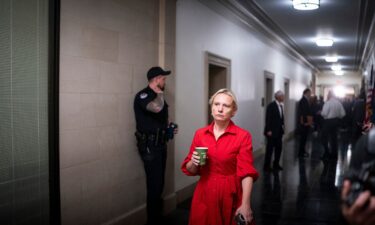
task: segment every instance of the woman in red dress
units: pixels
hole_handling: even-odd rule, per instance
[[[246,221],[246,224],[255,224],[254,221],[250,202],[253,183],[259,175],[253,166],[252,147],[252,140],[249,132],[235,125],[231,119],[235,114],[237,110],[237,100],[233,93],[227,89],[221,89],[214,94],[209,101],[214,122],[207,126],[197,130],[191,145],[189,153],[182,164],[181,168],[184,173],[189,176],[199,175],[200,179],[196,187],[192,201],[189,221],[189,225],[236,225],[234,218],[237,214],[242,214]],[[199,166],[199,156],[194,147],[208,147],[206,166]]]

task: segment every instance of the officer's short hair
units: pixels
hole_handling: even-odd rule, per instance
[[[224,88],[219,90],[211,96],[209,100],[209,104],[212,108],[213,101],[216,96],[220,94],[225,94],[229,96],[233,99],[233,106],[234,110],[237,110],[238,108],[237,99],[235,95],[231,90]]]

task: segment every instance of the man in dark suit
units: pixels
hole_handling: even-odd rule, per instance
[[[279,163],[280,158],[282,149],[282,137],[284,133],[284,113],[283,109],[284,93],[281,91],[277,91],[275,94],[275,101],[271,102],[267,107],[266,112],[266,117],[264,133],[267,139],[266,151],[264,165],[264,171],[268,172],[272,170],[270,166],[273,151],[275,151],[274,159],[273,164],[273,170],[277,171],[278,170],[283,170]]]
[[[352,141],[353,147],[357,141],[361,136],[363,131],[362,128],[364,124],[365,116],[366,112],[365,111],[366,106],[365,102],[366,98],[365,90],[361,90],[359,97],[355,101],[352,110]]]
[[[298,130],[300,135],[298,156],[301,158],[306,157],[310,156],[309,155],[305,150],[306,143],[310,127],[312,127],[313,120],[312,113],[309,100],[310,100],[311,94],[311,90],[308,88],[303,91],[303,95],[301,99],[298,104]]]

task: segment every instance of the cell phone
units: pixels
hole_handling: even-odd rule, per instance
[[[237,225],[246,225],[246,223],[245,219],[243,215],[239,213],[239,215],[238,213],[235,217],[235,220]]]

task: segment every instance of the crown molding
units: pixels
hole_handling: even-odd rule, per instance
[[[360,12],[361,17],[359,23],[358,36],[356,60],[357,60],[358,69],[365,70],[372,54],[375,54],[375,12],[374,14],[375,6],[375,2],[372,0],[362,0],[361,3],[361,14]],[[361,42],[365,38],[367,39]],[[360,56],[359,53],[363,53]]]
[[[259,32],[262,36],[267,38],[272,44],[284,50],[292,57],[311,69],[315,72],[319,73],[320,71],[309,59],[309,58],[283,30],[267,16],[265,12],[252,0],[245,1],[241,4],[235,0],[198,0],[202,3],[211,9],[224,16],[234,22],[243,26],[252,31]]]

